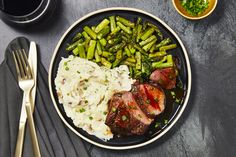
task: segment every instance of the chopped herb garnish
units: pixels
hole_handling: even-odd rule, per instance
[[[80,74],[80,71],[77,71],[78,74]]]
[[[171,95],[174,96],[175,96],[175,92],[173,91],[171,91]]]
[[[91,116],[88,118],[91,120],[93,120],[93,117]]]
[[[180,103],[180,99],[177,99],[176,97],[175,101],[176,103]]]
[[[127,119],[126,115],[122,115],[122,121],[126,121]]]
[[[156,122],[154,127],[156,128],[160,126],[162,124],[158,122]]]
[[[109,76],[105,75],[105,82],[108,83],[109,82],[108,77]]]
[[[86,109],[82,108],[78,111],[81,113],[85,112],[85,110]]]
[[[174,99],[176,96],[175,92],[173,91],[171,91],[171,94]]]
[[[150,104],[150,100],[148,98],[146,101],[147,104]]]
[[[85,87],[83,87],[84,90],[88,90],[87,89],[86,85]]]
[[[164,121],[164,124],[167,124],[168,122],[168,120],[166,118]]]
[[[102,113],[105,115],[108,113],[105,111]]]
[[[85,82],[88,82],[88,79],[85,79]]]
[[[69,69],[69,67],[65,67],[65,70],[68,71]]]
[[[138,114],[139,118],[142,118],[141,114]]]
[[[112,107],[112,112],[116,112],[116,108]]]
[[[196,16],[202,14],[209,6],[209,0],[181,0],[181,4],[190,15]]]
[[[137,107],[132,105],[131,103],[128,107],[130,109],[137,109]]]
[[[86,105],[88,102],[88,100],[85,100]]]
[[[160,100],[156,97],[155,99],[154,97],[154,101],[157,102]]]
[[[64,62],[64,66],[67,66],[69,64],[67,63],[71,61],[72,60],[67,60],[69,61]]]

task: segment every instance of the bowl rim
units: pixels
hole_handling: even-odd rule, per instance
[[[70,129],[77,135],[84,140],[90,143],[99,147],[108,149],[117,150],[124,150],[136,148],[144,146],[149,144],[155,141],[161,137],[169,131],[178,120],[181,116],[186,107],[189,100],[192,82],[192,78],[191,69],[190,63],[187,51],[183,43],[175,32],[164,22],[160,19],[154,15],[145,11],[139,9],[126,7],[110,7],[112,8],[107,8],[98,10],[87,14],[76,21],[68,28],[62,36],[57,44],[52,57],[49,69],[48,79],[50,95],[52,99],[55,108],[59,116],[66,126]],[[54,62],[54,60],[61,45],[61,44],[68,33],[77,25],[82,21],[89,17],[99,13],[110,11],[115,11],[113,10],[128,11],[132,11],[141,13],[153,18],[159,22],[167,29],[173,34],[179,43],[183,51],[185,59],[186,59],[187,73],[187,77],[188,79],[186,93],[185,99],[179,112],[173,120],[161,133],[149,140],[145,142],[138,144],[127,146],[110,146],[98,143],[84,136],[79,133],[71,126],[69,124],[64,118],[60,111],[58,107],[55,99],[53,95],[53,91],[51,82],[52,76],[52,70]]]
[[[218,0],[214,0],[215,3],[213,7],[208,13],[198,17],[189,16],[185,14],[184,14],[177,8],[175,0],[172,0],[172,3],[175,9],[179,14],[188,19],[193,20],[199,20],[207,17],[211,14],[212,14],[216,7],[218,3]]]

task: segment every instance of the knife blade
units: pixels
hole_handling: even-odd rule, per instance
[[[33,40],[30,44],[29,54],[28,58],[29,64],[32,69],[31,69],[33,73],[34,77],[34,86],[31,91],[31,96],[32,104],[31,102],[32,106],[31,105],[32,109],[33,110],[34,110],[36,93],[37,81],[37,47],[35,42]]]
[[[30,96],[31,105],[27,107],[27,104],[26,107],[27,117],[29,124],[30,128],[30,132],[31,136],[33,150],[34,152],[34,156],[37,157],[41,157],[41,155],[39,145],[35,128],[35,126],[33,118],[33,113],[35,105],[35,101],[37,82],[37,50],[36,43],[32,41],[31,41],[30,45],[29,54],[28,60],[30,61],[29,64],[33,73],[34,81],[34,85],[31,91]]]
[[[30,96],[32,106],[31,107],[33,112],[34,108],[35,100],[36,93],[37,81],[37,49],[36,44],[35,42],[31,42],[28,56],[28,61],[32,71],[33,71],[34,79],[35,82],[34,86],[31,91]],[[27,118],[27,115],[25,105],[25,94],[24,92],[23,97],[21,111],[19,126],[18,136],[17,140],[18,138],[22,138],[24,139],[25,129],[26,122]],[[22,155],[23,148],[23,144],[24,140],[21,140],[19,141],[17,141],[15,156],[16,157],[21,157]]]

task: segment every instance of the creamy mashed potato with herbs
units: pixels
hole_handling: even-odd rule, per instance
[[[55,82],[57,93],[59,98],[59,102],[63,104],[67,116],[71,118],[76,126],[86,131],[90,134],[94,135],[101,139],[106,140],[110,140],[113,136],[109,127],[105,124],[106,116],[108,108],[108,102],[114,93],[122,91],[131,91],[131,86],[134,82],[134,80],[130,78],[128,68],[125,64],[113,69],[109,69],[105,67],[101,67],[95,63],[91,61],[70,55],[68,58],[62,58],[61,62],[60,62]]]

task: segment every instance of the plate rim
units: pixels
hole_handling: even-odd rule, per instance
[[[77,20],[71,25],[69,27],[61,37],[59,41],[58,41],[53,53],[50,64],[49,68],[48,77],[49,89],[51,98],[53,102],[53,104],[60,118],[64,123],[70,129],[77,135],[84,140],[90,143],[99,147],[108,149],[117,150],[124,150],[136,148],[144,146],[149,144],[155,141],[160,138],[170,130],[179,119],[183,113],[188,103],[190,95],[192,83],[192,78],[191,67],[188,54],[186,49],[182,41],[179,37],[166,23],[156,16],[148,12],[144,11],[140,9],[127,7],[109,7],[111,8],[100,9],[89,13],[85,15]],[[110,146],[98,143],[86,137],[79,133],[65,120],[60,111],[55,100],[53,93],[51,81],[52,73],[52,69],[54,61],[62,42],[68,33],[77,25],[82,21],[92,16],[103,12],[112,11],[132,11],[144,14],[154,19],[160,23],[167,29],[172,33],[179,43],[183,51],[186,63],[187,69],[187,77],[188,81],[187,84],[186,95],[184,101],[181,108],[180,108],[179,112],[169,125],[159,134],[151,139],[145,142],[128,146]]]

